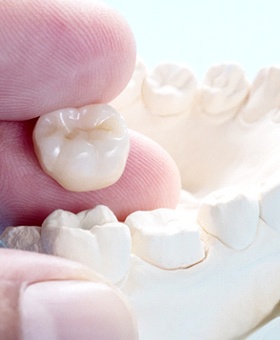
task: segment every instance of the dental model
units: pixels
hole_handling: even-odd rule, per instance
[[[123,173],[129,150],[129,143],[128,134],[125,123],[121,116],[109,105],[99,104],[86,106],[79,109],[63,109],[46,114],[40,117],[37,122],[33,134],[34,146],[39,162],[46,173],[52,177],[65,188],[71,191],[87,191],[100,189],[109,186],[118,180]]]
[[[185,65],[160,64],[154,71],[149,72],[143,62],[139,60],[132,78],[126,89],[110,104],[124,116],[129,127],[152,138],[168,151],[177,163],[182,179],[183,190],[176,210],[163,209],[135,212],[126,218],[125,223],[119,223],[111,211],[102,206],[76,215],[65,211],[56,211],[45,220],[40,230],[36,227],[7,228],[0,237],[6,247],[28,249],[33,241],[35,250],[79,260],[110,279],[130,301],[138,322],[140,340],[165,340],[200,339],[211,340],[246,339],[251,340],[278,339],[280,335],[279,317],[280,283],[280,179],[279,171],[280,157],[280,111],[279,82],[280,68],[274,67],[262,69],[251,86],[248,82],[242,69],[236,65],[224,64],[211,67],[200,85]]]

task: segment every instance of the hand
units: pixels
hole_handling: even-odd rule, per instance
[[[125,172],[120,180],[110,187],[93,192],[78,193],[68,192],[42,171],[34,153],[32,142],[32,130],[38,116],[63,107],[78,107],[92,103],[106,103],[113,99],[126,85],[134,68],[135,48],[133,37],[127,25],[119,15],[102,4],[91,1],[36,0],[1,0],[0,5],[0,187],[0,232],[10,225],[39,225],[48,214],[59,208],[76,212],[91,208],[98,204],[104,204],[110,207],[121,221],[134,210],[149,210],[161,207],[175,208],[179,194],[180,182],[178,171],[169,157],[153,142],[131,131],[131,148]],[[127,339],[131,340],[137,338],[136,325],[128,306],[117,290],[106,283],[95,273],[76,263],[51,256],[0,248],[0,308],[1,314],[0,339]]]

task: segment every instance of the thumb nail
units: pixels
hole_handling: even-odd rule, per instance
[[[22,335],[22,339],[27,340],[48,340],[53,339],[58,340],[62,339],[69,340],[73,339],[124,340],[128,340],[137,339],[135,323],[128,307],[117,291],[103,283],[99,283],[86,281],[48,281],[30,285],[26,287],[21,296],[20,303],[20,307]]]

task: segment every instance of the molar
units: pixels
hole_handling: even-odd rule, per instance
[[[231,110],[239,106],[244,101],[248,94],[249,90],[249,84],[245,77],[244,71],[237,65],[233,64],[222,64],[214,66],[209,69],[201,86],[199,98],[201,107],[204,112],[215,115]]]
[[[112,217],[113,213],[107,207],[99,206],[94,209],[83,212],[76,215],[67,211],[57,210],[47,217],[42,224],[41,239],[42,248],[45,253],[59,256],[80,262],[103,275],[113,283],[116,284],[124,278],[129,269],[131,241],[129,228],[124,223],[119,223],[115,217]]]
[[[36,226],[19,226],[17,227],[7,227],[0,236],[0,239],[7,248],[11,248],[16,249],[37,252],[42,252],[40,240],[40,234],[41,228]]]
[[[253,122],[259,119],[267,113],[273,109],[278,108],[280,104],[280,94],[279,90],[280,80],[280,67],[273,67],[265,68],[259,71],[252,85],[250,95],[246,104],[240,113],[243,119],[247,122]]]
[[[204,247],[200,237],[200,233],[198,225],[194,221],[190,221],[188,214],[169,209],[161,209],[150,211],[137,211],[128,216],[125,222],[129,227],[131,231],[132,243],[132,252],[144,260],[154,265],[164,269],[174,269],[185,268],[195,264],[203,260],[205,256]]]
[[[238,250],[246,249],[253,241],[256,235],[259,219],[259,203],[257,197],[250,193],[241,193],[238,189],[232,188],[225,188],[207,195],[202,202],[198,212],[197,220],[208,233],[217,238],[229,247]]]
[[[108,186],[116,182],[123,173],[128,155],[129,149],[129,141],[128,132],[123,118],[112,108],[108,105],[101,104],[85,106],[79,109],[63,109],[46,114],[39,118],[33,132],[33,138],[35,151],[39,162],[44,171],[66,189],[72,191],[87,191],[100,189]]]
[[[165,116],[174,115],[186,111],[188,111],[193,101],[197,88],[197,82],[193,74],[186,66],[182,65],[168,63],[164,64],[164,63],[157,66],[145,79],[143,83],[142,94],[143,100],[149,111],[153,114],[161,116]]]

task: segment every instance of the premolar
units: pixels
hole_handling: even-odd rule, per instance
[[[99,206],[94,209],[80,213],[76,215],[67,211],[59,210],[55,211],[45,219],[42,225],[41,236],[41,241],[43,252],[50,254],[59,256],[79,262],[87,266],[103,275],[113,283],[117,283],[124,278],[129,268],[130,260],[131,237],[129,229],[125,224],[117,222],[116,218],[108,208],[104,206]]]
[[[199,227],[194,221],[190,220],[188,214],[169,209],[158,209],[153,211],[137,211],[128,216],[125,222],[129,227],[131,231],[132,243],[132,252],[144,260],[154,265],[164,269],[174,269],[185,268],[201,261],[205,256],[204,247],[200,237]]]
[[[256,235],[259,219],[259,205],[258,198],[251,194],[243,194],[238,189],[232,188],[226,188],[212,193],[205,197],[198,211],[198,221],[208,233],[216,237],[232,249],[241,250],[246,248],[253,242]]]
[[[66,189],[72,191],[88,191],[100,189],[109,186],[118,180],[123,173],[128,155],[129,149],[129,143],[128,132],[124,120],[110,105],[99,104],[86,106],[79,109],[63,109],[41,116],[38,120],[33,133],[34,148],[40,164],[45,172],[53,178]]]

